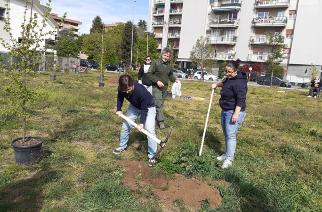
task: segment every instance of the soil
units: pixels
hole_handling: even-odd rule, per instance
[[[15,146],[20,147],[26,147],[36,145],[42,143],[42,140],[39,138],[27,137],[26,136],[25,141],[24,143],[22,138],[19,140],[15,141]]]
[[[125,172],[123,180],[123,184],[130,188],[133,191],[141,193],[143,188],[149,187],[152,193],[156,196],[158,201],[163,205],[165,211],[176,211],[175,204],[179,202],[188,210],[192,211],[196,211],[200,209],[203,202],[207,202],[209,208],[217,208],[221,206],[222,198],[218,190],[205,183],[193,178],[188,179],[181,175],[176,174],[173,178],[170,179],[157,173],[153,173],[153,168],[148,167],[147,163],[145,163],[138,161],[121,161],[121,165],[125,168]]]

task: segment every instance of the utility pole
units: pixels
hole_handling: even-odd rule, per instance
[[[132,16],[132,29],[131,44],[131,56],[130,60],[131,70],[133,67],[132,63],[133,61],[133,50],[134,34],[134,16],[132,13],[133,18]],[[136,0],[134,0],[133,3],[133,10],[131,11],[134,11],[134,6],[136,2]]]
[[[100,69],[101,73],[99,79],[99,87],[104,87],[105,83],[104,82],[104,76],[103,63],[104,47],[104,28],[101,35],[101,56],[100,67],[101,71]]]

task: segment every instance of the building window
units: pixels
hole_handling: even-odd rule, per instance
[[[5,16],[5,8],[1,7],[0,8],[0,20],[3,20]]]
[[[296,10],[289,10],[289,20],[295,20],[296,16]]]
[[[269,16],[269,12],[258,12],[257,15],[257,17],[262,18],[268,18]]]

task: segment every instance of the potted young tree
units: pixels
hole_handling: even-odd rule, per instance
[[[40,93],[33,86],[30,80],[41,63],[43,62],[42,57],[45,47],[45,39],[52,37],[55,30],[48,30],[47,22],[50,12],[50,1],[47,3],[45,8],[42,14],[39,11],[40,6],[38,1],[30,0],[26,0],[24,14],[20,32],[19,39],[15,38],[12,32],[11,23],[10,8],[11,4],[10,0],[6,0],[6,15],[4,21],[4,31],[9,35],[7,40],[1,38],[1,43],[5,49],[7,49],[12,62],[6,64],[3,68],[3,70],[9,81],[5,88],[7,101],[5,113],[13,115],[18,118],[18,119],[22,129],[22,137],[17,138],[12,141],[12,145],[14,149],[16,162],[19,164],[23,164],[30,165],[35,163],[40,159],[41,151],[41,147],[43,142],[42,138],[38,137],[27,136],[27,124],[28,118],[32,115],[31,110],[40,98]]]

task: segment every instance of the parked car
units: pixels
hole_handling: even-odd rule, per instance
[[[275,86],[286,87],[291,87],[291,84],[290,83],[279,78],[274,76],[273,77],[269,76],[260,76],[259,78],[258,76],[257,82],[258,84],[263,85],[271,85],[271,84]]]
[[[204,79],[204,80],[208,80],[212,81],[217,80],[217,76],[210,74],[209,74],[205,71],[203,71]],[[202,79],[202,71],[198,71],[194,73],[193,77],[194,79],[198,79],[198,80]]]
[[[118,66],[118,65],[111,64],[107,64],[106,67],[107,71],[114,71],[119,72],[120,70]]]
[[[188,75],[182,71],[180,70],[174,70],[174,72],[173,72],[175,77],[180,78],[188,78]]]
[[[92,59],[86,60],[81,59],[80,61],[80,65],[81,67],[85,67],[93,69],[97,69],[99,67],[97,63],[93,60]]]

